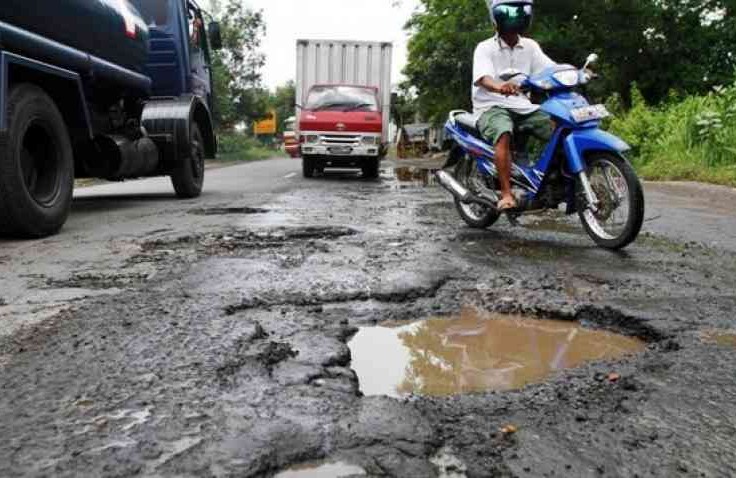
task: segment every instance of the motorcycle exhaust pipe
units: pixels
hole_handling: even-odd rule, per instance
[[[462,185],[451,175],[445,171],[439,170],[435,175],[439,183],[457,199],[463,202],[467,202],[472,195],[472,193]]]
[[[452,194],[455,198],[464,203],[477,203],[491,208],[496,210],[497,205],[492,201],[474,194],[457,181],[453,176],[444,170],[440,170],[435,173],[435,176],[442,187]]]

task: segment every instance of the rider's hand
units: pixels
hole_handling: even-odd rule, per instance
[[[498,87],[498,93],[502,94],[506,96],[513,96],[518,94],[520,90],[519,85],[511,82],[507,82],[502,84]]]

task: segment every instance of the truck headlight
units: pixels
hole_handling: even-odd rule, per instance
[[[320,136],[318,135],[307,135],[303,137],[305,138],[305,143],[310,144],[315,144],[320,142]]]
[[[371,146],[379,144],[380,140],[380,138],[376,136],[364,136],[362,139],[362,143],[365,145],[369,145]]]

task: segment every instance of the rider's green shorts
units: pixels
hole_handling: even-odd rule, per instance
[[[494,107],[480,115],[477,124],[478,130],[485,139],[495,145],[504,134],[509,134],[513,137],[514,133],[521,131],[532,135],[541,141],[546,142],[552,137],[553,131],[553,126],[550,116],[539,110],[528,115],[521,114],[499,107]]]

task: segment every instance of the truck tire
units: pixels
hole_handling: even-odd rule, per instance
[[[362,167],[362,171],[364,178],[371,179],[376,179],[379,177],[380,169],[380,160],[377,158],[368,158]]]
[[[205,156],[204,141],[199,127],[196,123],[192,122],[190,129],[190,157],[179,162],[171,175],[172,183],[178,198],[187,199],[195,198],[200,196],[203,188],[205,171]]]
[[[313,178],[316,169],[315,164],[315,159],[307,157],[302,157],[303,175],[304,178]]]
[[[40,88],[31,84],[21,84],[12,88],[8,96],[7,111],[7,134],[0,139],[0,235],[21,238],[42,238],[57,233],[67,220],[72,204],[74,181],[74,157],[69,134],[63,118],[55,102]]]

